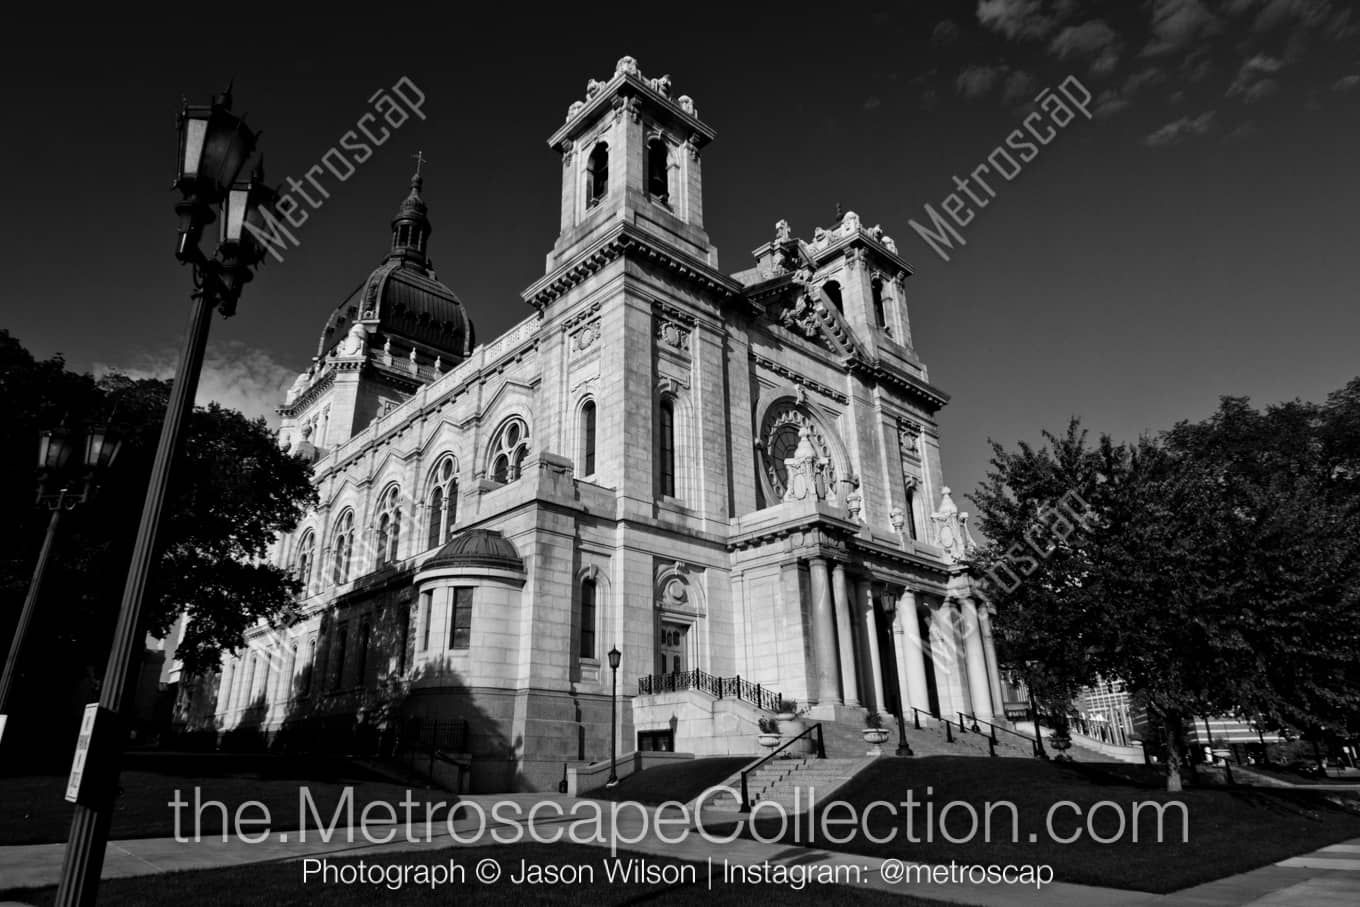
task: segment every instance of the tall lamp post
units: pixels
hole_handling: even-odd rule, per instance
[[[157,546],[157,536],[174,462],[182,446],[184,426],[192,410],[214,308],[228,318],[265,251],[256,238],[264,234],[264,216],[277,194],[263,185],[262,165],[257,163],[250,181],[237,181],[256,148],[257,134],[232,112],[230,90],[213,98],[211,105],[185,105],[179,117],[179,161],[175,185],[183,199],[174,206],[180,220],[176,259],[192,266],[194,291],[184,350],[172,386],[122,598],[118,620],[98,703],[88,705],[66,798],[76,803],[56,900],[58,905],[92,905],[95,900],[112,814],[121,754],[127,732],[121,714],[130,695],[131,663],[140,650],[144,593]],[[219,218],[214,209],[220,210],[220,229],[216,253],[209,258],[200,247],[204,228]]]
[[[904,724],[904,705],[901,698],[901,685],[899,681],[899,688],[895,697],[897,707],[895,717],[899,734],[899,742],[896,748],[895,755],[902,757],[913,756],[914,753],[905,737]],[[898,607],[896,597],[892,595],[886,595],[881,598],[885,618],[891,623],[895,620]],[[874,607],[872,599],[869,604],[870,609]]]
[[[36,609],[42,583],[62,514],[87,501],[97,488],[97,476],[112,464],[122,442],[104,425],[92,425],[84,431],[83,480],[77,487],[77,477],[69,468],[73,454],[81,440],[63,427],[41,432],[37,465],[41,475],[37,495],[37,504],[48,508],[51,512],[46,533],[19,618],[0,680],[0,743],[2,743],[22,646]],[[55,484],[58,491],[48,492],[49,484]]]
[[[616,771],[617,749],[617,682],[618,670],[621,660],[621,653],[615,645],[608,653],[608,659],[613,678],[611,701],[611,745],[610,777],[606,783],[606,788],[612,788],[619,783]]]

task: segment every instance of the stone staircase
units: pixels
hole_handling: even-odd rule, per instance
[[[767,762],[748,776],[748,793],[752,802],[775,802],[791,813],[806,811],[814,801],[825,802],[838,789],[875,760],[871,757],[818,759],[815,755],[800,755],[789,759],[777,758]],[[741,811],[739,798],[723,792],[706,799],[705,806],[732,811]],[[737,773],[723,783],[739,794],[741,787],[741,774]]]

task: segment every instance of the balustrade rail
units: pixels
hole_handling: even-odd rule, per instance
[[[651,695],[689,690],[697,690],[719,699],[733,698],[750,703],[761,709],[776,711],[782,696],[776,691],[744,679],[739,675],[732,677],[721,677],[697,669],[685,671],[639,677],[638,683],[638,695]]]

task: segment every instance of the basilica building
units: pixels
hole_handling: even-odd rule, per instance
[[[1002,692],[987,610],[963,562],[972,540],[944,482],[936,415],[949,398],[932,383],[913,339],[907,302],[908,267],[890,237],[849,210],[801,238],[781,219],[743,267],[725,272],[705,229],[702,166],[713,133],[693,101],[625,56],[605,80],[592,80],[548,141],[561,167],[560,228],[540,275],[522,293],[526,318],[500,336],[480,341],[473,326],[479,304],[462,302],[430,266],[431,219],[419,173],[393,219],[387,256],[327,317],[313,356],[281,403],[280,444],[313,460],[320,505],[270,553],[303,583],[302,620],[287,628],[259,627],[222,663],[214,709],[218,729],[283,734],[303,721],[398,727],[412,720],[465,722],[473,790],[554,789],[566,764],[606,760],[610,751],[612,684],[618,686],[618,752],[663,748],[704,754],[756,752],[756,722],[785,699],[814,719],[863,722],[864,712],[909,709],[1003,721]]]

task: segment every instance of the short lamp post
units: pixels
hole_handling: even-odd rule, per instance
[[[67,795],[76,805],[56,899],[57,905],[94,905],[112,815],[121,755],[127,732],[122,716],[137,673],[130,670],[141,649],[144,598],[173,467],[182,446],[184,428],[193,406],[214,309],[227,318],[234,313],[241,291],[266,253],[259,239],[277,193],[263,185],[263,167],[258,160],[249,181],[238,182],[248,160],[255,155],[258,135],[231,111],[231,91],[216,96],[210,105],[184,105],[179,118],[178,169],[173,187],[183,196],[174,207],[180,219],[176,259],[192,266],[194,291],[185,345],[171,389],[122,598],[117,624],[98,703],[88,706]],[[209,257],[200,247],[205,226],[221,219],[216,253]]]
[[[45,536],[14,634],[0,680],[0,744],[2,742],[23,643],[35,612],[42,584],[62,514],[87,501],[97,488],[100,474],[111,466],[122,443],[117,436],[104,425],[92,425],[85,430],[83,440],[63,427],[42,432],[39,441],[38,466],[40,476],[36,504],[48,507],[51,512]],[[83,446],[82,459],[77,469],[72,461],[75,451]]]
[[[611,717],[610,775],[606,784],[606,788],[612,788],[619,783],[616,770],[617,754],[617,725],[618,719],[617,696],[617,684],[618,670],[621,660],[621,653],[615,645],[608,653],[608,659],[612,674]]]
[[[899,690],[895,717],[899,734],[899,742],[895,751],[895,756],[906,757],[915,755],[905,737],[904,724],[904,708]],[[884,611],[884,615],[890,623],[896,620],[897,606],[895,595],[883,595],[880,599]],[[870,609],[873,605],[872,599],[869,604]]]

